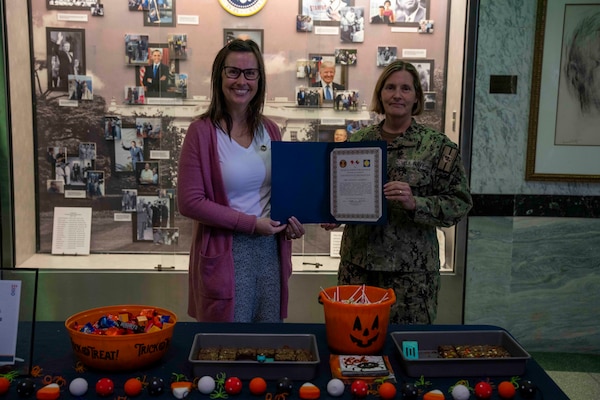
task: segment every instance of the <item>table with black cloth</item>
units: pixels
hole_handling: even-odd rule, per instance
[[[36,322],[35,329],[32,364],[39,373],[37,377],[33,377],[38,390],[47,382],[61,377],[67,383],[61,389],[61,399],[72,397],[68,390],[68,383],[77,377],[85,378],[89,385],[89,390],[83,399],[101,399],[95,392],[95,384],[101,378],[110,378],[115,383],[115,392],[109,399],[125,400],[126,396],[123,388],[126,380],[133,377],[149,380],[153,377],[161,377],[168,385],[174,374],[182,374],[190,379],[194,378],[193,365],[187,360],[196,334],[207,333],[315,334],[320,357],[320,361],[315,378],[310,382],[321,389],[321,399],[334,399],[327,394],[326,385],[332,377],[329,362],[330,351],[327,345],[325,325],[291,323],[269,324],[210,323],[178,322],[174,328],[173,340],[168,351],[161,361],[146,369],[117,373],[98,371],[87,369],[83,372],[76,370],[77,359],[71,348],[70,339],[63,322]],[[416,331],[429,330],[434,331],[497,330],[502,328],[488,325],[435,325],[419,326],[390,325],[382,354],[388,355],[398,383],[406,382],[415,383],[419,378],[405,376],[399,361],[399,354],[389,333],[397,331]],[[534,359],[527,360],[526,373],[519,378],[531,380],[539,387],[534,399],[543,400],[559,400],[568,398]],[[453,399],[448,389],[462,379],[467,379],[471,387],[479,381],[488,379],[495,384],[512,377],[492,376],[466,376],[446,378],[423,377],[432,384],[427,390],[440,389],[448,399]],[[230,395],[228,399],[239,398],[265,398],[252,395],[248,388],[249,380],[243,380],[244,387],[239,395]],[[13,385],[6,395],[0,396],[0,400],[11,400],[20,398]],[[294,381],[293,392],[287,399],[298,399],[298,389],[304,382]],[[211,397],[194,390],[187,398],[192,399],[211,399]],[[268,381],[268,392],[275,394],[276,381]],[[340,400],[353,398],[347,388]],[[156,397],[144,391],[138,398]],[[166,398],[173,398],[171,392],[159,395]],[[500,399],[495,389],[491,399]],[[399,390],[396,399],[403,399]],[[518,391],[515,399],[522,399]],[[370,394],[367,399],[377,397]]]

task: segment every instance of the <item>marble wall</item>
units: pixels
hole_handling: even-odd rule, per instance
[[[494,324],[508,329],[530,351],[600,352],[600,241],[600,221],[597,207],[600,201],[600,183],[534,182],[524,180],[536,12],[536,1],[508,0],[481,0],[476,65],[476,86],[472,146],[471,183],[475,206],[468,222],[468,244],[466,273],[465,324]],[[489,94],[490,75],[517,75],[517,94]]]

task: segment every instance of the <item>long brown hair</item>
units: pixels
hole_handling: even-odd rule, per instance
[[[232,127],[232,119],[227,109],[225,96],[222,90],[223,76],[222,72],[228,55],[233,52],[249,52],[254,54],[258,65],[259,73],[257,93],[248,105],[246,119],[250,133],[253,137],[255,131],[260,127],[263,118],[262,114],[266,93],[265,64],[259,46],[252,40],[234,39],[222,48],[218,53],[212,65],[211,84],[211,102],[206,112],[202,114],[199,118],[209,118],[214,124],[219,125],[221,121],[225,121],[226,127],[221,127],[226,133],[230,134]]]
[[[417,102],[413,106],[411,112],[412,116],[421,114],[423,110],[424,99],[424,95],[417,69],[410,63],[400,60],[396,60],[388,65],[381,74],[375,86],[373,93],[370,110],[379,114],[383,114],[385,113],[381,97],[381,93],[388,78],[395,72],[404,70],[410,73],[413,78],[413,83],[415,90]]]

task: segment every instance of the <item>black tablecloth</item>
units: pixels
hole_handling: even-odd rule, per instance
[[[71,348],[70,338],[62,322],[37,322],[35,326],[35,337],[32,364],[39,373],[34,379],[38,389],[51,380],[60,382],[61,377],[67,384],[61,388],[61,398],[69,398],[68,383],[76,377],[83,377],[88,381],[90,389],[84,399],[100,399],[94,389],[96,381],[107,376],[115,382],[115,393],[111,398],[125,397],[123,386],[126,380],[133,377],[146,378],[159,377],[170,383],[173,374],[182,374],[189,378],[194,378],[193,365],[187,361],[196,333],[258,333],[281,334],[314,334],[317,340],[320,359],[316,377],[311,382],[321,388],[321,399],[330,399],[325,387],[332,377],[329,365],[330,352],[326,342],[325,324],[299,324],[293,323],[269,324],[176,323],[170,349],[160,362],[144,370],[116,373],[88,370],[79,373],[75,368],[77,360]],[[412,326],[390,325],[383,353],[388,355],[398,383],[407,382],[413,383],[419,379],[405,375],[400,365],[396,347],[389,333],[396,331],[421,330],[497,330],[502,328],[485,325],[446,325]],[[539,388],[535,400],[559,400],[568,398],[534,359],[527,361],[525,374],[520,378],[532,380]],[[480,380],[490,380],[493,384],[512,377],[484,376],[441,378],[425,377],[432,384],[427,390],[439,389],[445,394],[447,399],[453,399],[448,389],[462,379],[466,379],[472,387]],[[241,394],[228,398],[258,398],[249,393],[248,381],[244,381],[244,387]],[[12,400],[19,398],[14,383],[8,393],[1,399]],[[210,397],[194,390],[188,399],[209,399]],[[290,398],[298,398],[298,389],[304,382],[294,382],[294,390]],[[268,392],[275,393],[276,381],[268,381]],[[351,395],[347,389],[345,395],[339,399],[351,399]],[[138,398],[153,397],[144,391]],[[499,399],[496,390],[491,399]],[[162,395],[172,399],[170,392]],[[398,392],[397,399],[401,399],[402,395]],[[522,398],[517,392],[516,400]]]

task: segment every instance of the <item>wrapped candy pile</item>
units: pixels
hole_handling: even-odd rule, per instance
[[[89,334],[111,336],[156,332],[161,330],[167,325],[171,324],[171,317],[168,315],[161,315],[154,309],[142,309],[138,315],[134,315],[130,312],[121,312],[117,314],[109,314],[101,316],[96,322],[88,322],[82,326],[77,322],[73,328],[77,331]]]

